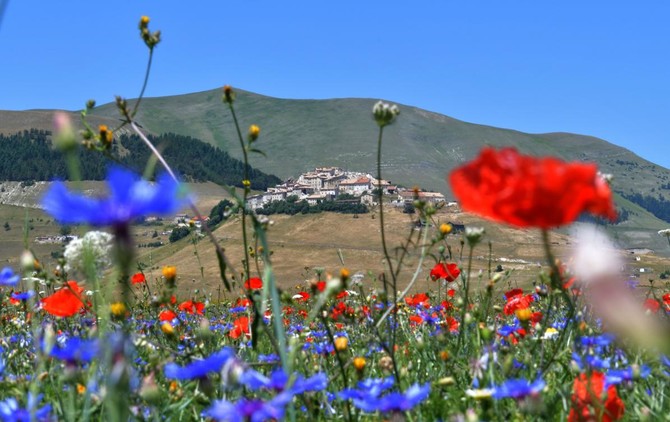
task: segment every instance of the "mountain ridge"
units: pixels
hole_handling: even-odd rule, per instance
[[[531,133],[464,121],[435,112],[399,103],[401,113],[396,122],[384,130],[382,157],[383,177],[393,183],[439,191],[451,198],[451,193],[445,178],[452,169],[477,155],[484,145],[496,147],[514,146],[522,152],[534,155],[555,156],[565,160],[596,162],[602,172],[614,174],[613,190],[625,196],[640,193],[648,197],[661,198],[663,207],[670,207],[670,179],[670,170],[637,156],[634,152],[596,137],[565,132]],[[371,108],[377,100],[360,98],[312,99],[282,99],[238,89],[235,109],[243,134],[252,123],[260,126],[262,132],[254,145],[268,156],[251,155],[251,165],[260,170],[287,179],[318,166],[337,166],[346,169],[375,173],[378,129],[371,115]],[[239,159],[242,155],[230,111],[221,100],[223,94],[220,88],[179,95],[144,98],[136,119],[149,134],[173,133],[199,139],[218,147]],[[667,223],[645,213],[634,218],[636,227],[627,227],[625,222],[614,228],[624,240],[628,237],[637,243],[641,238],[659,248],[664,246],[652,236]],[[51,124],[48,111],[0,112],[0,132],[5,132],[7,127],[28,128],[34,123],[43,127]],[[113,128],[120,120],[114,102],[96,107],[89,115],[91,124],[102,122]],[[640,211],[621,196],[617,196],[618,205]]]

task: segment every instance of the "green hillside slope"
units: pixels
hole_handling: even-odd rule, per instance
[[[483,145],[497,146],[514,145],[525,152],[540,155],[555,155],[566,159],[596,161],[603,171],[616,175],[614,190],[626,192],[649,192],[670,180],[670,171],[647,161],[627,150],[594,137],[563,133],[533,134],[469,123],[414,107],[401,105],[401,114],[397,122],[385,131],[384,146],[384,174],[394,183],[413,185],[449,193],[445,177],[452,168],[476,155]],[[371,108],[376,100],[368,99],[297,100],[277,99],[239,90],[235,109],[244,128],[251,124],[258,124],[262,130],[258,146],[268,154],[268,158],[255,157],[253,164],[262,170],[286,178],[319,165],[334,165],[353,170],[370,171],[374,170],[377,129],[371,117]],[[147,129],[155,133],[173,132],[195,137],[219,146],[238,158],[240,154],[230,113],[221,101],[221,89],[184,95],[145,99],[137,120]],[[117,117],[115,105],[108,104],[95,109],[94,115],[110,118]]]

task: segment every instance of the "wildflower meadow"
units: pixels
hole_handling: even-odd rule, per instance
[[[203,215],[171,167],[135,120],[145,89],[133,103],[118,96],[119,128],[89,126],[87,116],[96,104],[89,102],[81,113],[85,130],[78,134],[66,117],[58,115],[53,144],[62,151],[73,183],[54,182],[41,200],[42,208],[59,223],[84,227],[88,234],[64,247],[63,258],[57,268],[46,268],[27,243],[19,265],[0,271],[0,348],[0,419],[10,421],[163,421],[381,420],[434,421],[556,420],[572,421],[668,420],[670,413],[670,329],[670,289],[632,284],[620,272],[605,234],[593,225],[584,237],[601,243],[589,243],[572,260],[559,260],[552,249],[551,230],[572,223],[586,212],[600,219],[617,218],[609,179],[594,164],[525,155],[513,148],[487,148],[446,177],[462,209],[500,224],[539,232],[545,257],[532,286],[518,286],[513,272],[473,270],[473,255],[486,252],[487,232],[467,225],[462,233],[435,218],[440,206],[414,198],[416,224],[401,245],[388,244],[385,229],[386,197],[377,189],[378,217],[369,223],[378,225],[384,270],[378,273],[343,266],[334,272],[314,271],[295,291],[279,288],[273,269],[271,220],[248,207],[252,183],[249,163],[262,154],[263,129],[255,124],[245,130],[238,124],[236,90],[226,85],[221,92],[221,106],[232,116],[242,153],[245,175],[240,188],[229,188],[232,200],[224,213],[239,216],[243,260],[233,261],[206,224],[203,232],[216,250],[216,261],[205,264],[218,267],[224,298],[203,290],[187,295],[180,288],[180,267],[167,265],[154,277],[138,264],[132,232],[135,219],[150,216],[170,217],[188,206],[196,217]],[[105,193],[95,197],[76,189],[79,176],[78,147],[109,157]],[[139,135],[152,155],[143,172],[118,165],[112,146],[121,127]],[[403,115],[401,108],[381,101],[370,105],[370,125],[376,125],[376,178],[383,181],[384,136]],[[138,29],[149,55],[145,86],[161,33],[150,29],[150,18],[143,16]]]

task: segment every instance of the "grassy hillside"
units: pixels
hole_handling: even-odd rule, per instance
[[[640,191],[649,192],[670,181],[670,171],[646,161],[627,150],[594,137],[563,133],[533,134],[469,123],[414,107],[401,105],[401,114],[397,122],[385,130],[383,157],[385,177],[396,183],[414,185],[449,193],[445,177],[452,168],[475,156],[483,145],[501,146],[514,145],[527,153],[558,156],[566,159],[598,162],[603,172],[615,174],[615,190],[626,192]],[[235,105],[243,130],[251,124],[258,124],[262,130],[258,146],[268,154],[268,158],[255,156],[253,164],[262,170],[286,178],[319,165],[335,165],[354,170],[373,171],[375,166],[377,128],[370,116],[374,99],[291,100],[273,98],[239,90]],[[230,113],[221,101],[221,89],[184,95],[145,99],[137,119],[144,127],[155,133],[172,132],[192,136],[222,147],[236,157],[241,155]],[[117,113],[113,103],[96,108],[94,115],[116,119]]]

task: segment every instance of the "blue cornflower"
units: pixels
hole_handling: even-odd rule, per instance
[[[625,381],[632,381],[636,375],[642,378],[646,378],[650,375],[651,371],[650,367],[646,365],[640,365],[636,371],[633,367],[629,367],[624,369],[615,369],[607,371],[605,375],[605,382],[606,386],[619,384]]]
[[[546,384],[541,378],[536,379],[535,381],[531,383],[524,379],[520,378],[518,379],[511,379],[506,381],[499,386],[495,387],[493,393],[493,397],[497,399],[508,398],[521,399],[530,395],[536,395],[543,390]]]
[[[225,400],[217,400],[207,409],[202,412],[202,416],[209,417],[217,421],[240,422],[244,422],[248,421],[255,422],[260,422],[268,420],[279,420],[283,419],[286,405],[292,400],[293,395],[287,391],[276,396],[272,399],[266,402],[259,400],[242,398],[236,403],[232,403]]]
[[[247,370],[240,377],[239,382],[244,385],[253,390],[257,390],[264,388],[279,391],[285,391],[289,378],[283,369],[279,368],[272,372],[270,379],[254,370]],[[305,378],[298,374],[293,382],[290,386],[289,390],[295,395],[310,391],[319,391],[325,389],[328,381],[327,376],[323,373],[318,373],[309,378]]]
[[[164,374],[166,378],[179,379],[184,380],[188,379],[203,378],[210,372],[219,372],[230,359],[234,358],[234,354],[231,349],[226,347],[219,351],[202,360],[195,361],[189,365],[182,367],[174,363],[169,363],[164,366]]]
[[[42,396],[40,395],[36,397],[29,392],[27,400],[27,407],[24,409],[19,407],[18,401],[14,398],[9,398],[3,401],[0,401],[0,419],[5,422],[26,422],[31,421],[31,410],[35,408],[35,419],[39,421],[46,421],[50,420],[51,405],[48,404],[38,409],[37,407]]]
[[[362,399],[366,397],[371,397],[376,398],[384,391],[392,387],[394,383],[394,377],[388,377],[386,378],[376,379],[372,378],[363,380],[358,382],[358,389],[346,389],[338,393],[339,399]]]
[[[84,340],[77,337],[73,337],[66,340],[62,346],[57,345],[50,351],[49,355],[55,358],[71,363],[88,363],[96,356],[99,349],[97,340]]]
[[[0,272],[0,286],[10,286],[12,287],[18,284],[20,280],[20,276],[15,274],[11,268],[5,266]]]
[[[577,353],[573,351],[572,356],[573,362],[575,363],[580,371],[584,370],[588,368],[601,370],[610,368],[611,364],[610,362],[610,358],[602,358],[596,355],[591,355],[581,356]]]
[[[35,295],[35,291],[29,290],[31,291],[21,292],[14,292],[11,294],[11,298],[15,300],[27,301],[29,299]]]
[[[258,357],[258,361],[262,363],[274,363],[279,362],[280,358],[278,355],[274,354],[269,354],[265,355],[263,354],[259,354]]]
[[[610,333],[607,333],[597,336],[590,337],[586,336],[580,338],[581,345],[587,347],[604,347],[608,346],[615,340],[616,336]]]
[[[403,393],[397,392],[393,392],[381,397],[366,397],[358,399],[353,399],[352,402],[356,407],[367,412],[373,412],[378,411],[383,413],[392,412],[402,412],[407,411],[413,408],[428,397],[430,393],[430,385],[427,383],[422,386],[418,384],[414,384]]]
[[[670,369],[670,358],[664,355],[661,355],[661,361],[665,367],[663,370],[664,375],[670,377],[670,371],[667,370]]]
[[[172,179],[166,174],[160,176],[156,185],[140,178],[133,172],[117,167],[113,167],[108,171],[107,178],[109,196],[102,198],[93,198],[70,192],[62,182],[55,182],[43,198],[42,203],[45,210],[61,223],[73,224],[82,223],[98,226],[115,226],[125,224],[139,217],[149,214],[158,214],[163,215],[176,212],[182,205],[182,201],[178,197],[179,184]]]

